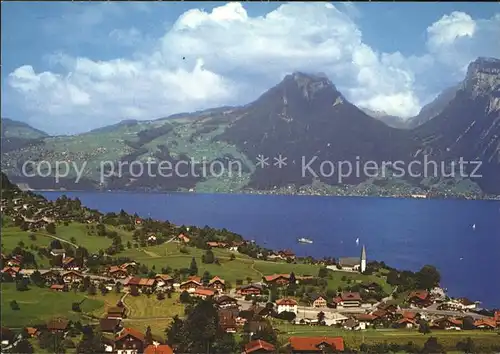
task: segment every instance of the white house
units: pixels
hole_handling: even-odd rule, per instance
[[[296,301],[292,299],[281,299],[276,301],[277,308],[277,312],[279,313],[284,312],[292,312],[296,314],[297,314],[298,310],[298,305]]]

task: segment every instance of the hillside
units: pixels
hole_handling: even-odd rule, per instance
[[[184,113],[149,121],[125,120],[117,124],[73,136],[50,137],[44,136],[13,144],[2,140],[2,169],[16,183],[27,183],[31,189],[54,189],[93,190],[97,189],[142,191],[191,190],[206,192],[259,192],[300,190],[306,194],[377,195],[407,196],[417,194],[468,197],[481,197],[485,194],[499,194],[497,179],[499,162],[498,60],[481,58],[471,64],[467,77],[459,87],[446,90],[421,111],[420,115],[404,123],[397,118],[362,110],[348,101],[325,76],[297,72],[286,76],[281,82],[261,95],[256,101],[240,107],[223,107],[192,113]],[[406,165],[415,159],[423,159],[425,155],[448,165],[461,157],[483,161],[483,179],[439,177],[435,178],[395,177],[392,168],[380,169],[382,161],[403,161]],[[21,173],[22,163],[28,160],[68,161],[83,169],[82,178],[75,184],[76,171],[71,167],[68,176],[56,183],[54,178],[26,177]],[[380,167],[376,176],[354,173],[340,180],[338,171],[324,173],[317,177],[303,171],[302,157],[306,162],[315,157],[316,161],[309,166],[317,173],[322,162],[357,161],[363,167],[363,162],[372,161]],[[126,167],[118,174],[118,163],[136,161],[162,161],[181,168],[169,177],[142,175],[138,177]],[[221,162],[226,172],[221,176],[202,173],[200,161],[209,163]],[[273,159],[281,154],[287,158],[288,165],[281,169],[272,165]],[[271,165],[264,169],[257,167],[257,155],[269,157]],[[242,173],[228,171],[230,161],[240,163]]]

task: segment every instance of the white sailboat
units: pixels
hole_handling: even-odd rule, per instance
[[[356,245],[359,246],[359,238],[357,238],[356,241]]]
[[[473,224],[472,227],[474,231],[476,228],[476,224]]]

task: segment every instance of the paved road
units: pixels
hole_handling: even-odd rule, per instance
[[[309,318],[316,318],[318,312],[322,311],[327,315],[337,313],[343,314],[364,313],[376,310],[376,306],[367,307],[361,308],[339,309],[325,308],[315,308],[304,306],[298,306],[298,312],[302,317]],[[433,309],[422,309],[416,308],[414,309],[409,309],[406,311],[413,311],[418,312],[424,314],[440,316],[461,317],[465,316],[469,316],[475,319],[480,319],[488,316],[485,316],[470,312],[450,311],[441,310]],[[245,301],[244,299],[238,298],[238,302],[243,310],[249,309],[252,305],[252,301]],[[398,313],[404,312],[403,310],[399,310]]]

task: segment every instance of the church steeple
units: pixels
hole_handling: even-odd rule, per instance
[[[361,273],[365,272],[366,268],[367,259],[366,254],[366,250],[364,245],[363,244],[362,249],[360,261],[360,269]]]

